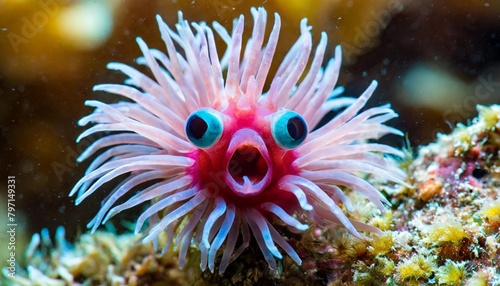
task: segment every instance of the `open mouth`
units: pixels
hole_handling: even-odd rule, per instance
[[[244,184],[244,177],[248,178],[253,185],[258,184],[265,176],[268,170],[268,166],[267,163],[260,152],[257,148],[251,145],[245,145],[237,148],[230,160],[228,165],[228,169],[229,173],[236,182],[240,184]]]
[[[244,197],[248,197],[253,196],[261,192],[269,183],[271,179],[270,158],[267,148],[259,134],[251,129],[246,128],[238,131],[234,134],[227,151],[226,158],[227,173],[225,177],[227,185],[237,194]]]

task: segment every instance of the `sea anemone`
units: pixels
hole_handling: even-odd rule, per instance
[[[90,165],[85,175],[73,188],[70,195],[77,194],[77,205],[107,182],[121,175],[128,175],[104,200],[96,216],[88,225],[93,231],[117,213],[146,202],[152,202],[138,217],[135,233],[143,233],[143,242],[153,242],[157,249],[159,235],[165,230],[168,238],[164,250],[173,244],[179,251],[179,266],[183,267],[190,244],[198,245],[201,255],[201,269],[214,271],[216,259],[220,260],[220,273],[255,240],[270,268],[277,269],[276,259],[283,258],[278,246],[297,263],[302,263],[299,255],[271,223],[277,218],[296,233],[309,228],[295,216],[301,210],[320,224],[334,223],[343,225],[354,235],[360,237],[358,230],[377,232],[376,228],[348,218],[338,204],[343,203],[348,209],[352,204],[339,186],[345,186],[361,193],[382,210],[388,201],[380,192],[357,174],[373,174],[401,184],[404,175],[385,154],[403,156],[402,152],[390,146],[368,142],[389,133],[402,135],[400,131],[382,124],[398,115],[387,105],[360,112],[378,84],[374,81],[359,98],[336,98],[343,90],[335,88],[341,62],[341,49],[337,46],[334,58],[329,60],[325,68],[321,68],[328,38],[324,32],[305,74],[312,48],[311,34],[305,18],[300,25],[301,35],[281,62],[268,90],[264,89],[279,37],[280,17],[276,13],[273,27],[265,46],[266,10],[260,8],[251,10],[254,20],[253,31],[241,57],[244,20],[243,15],[236,21],[231,35],[217,22],[212,27],[228,46],[220,60],[216,47],[213,30],[204,23],[187,23],[180,13],[176,31],[171,30],[158,15],[157,21],[168,54],[149,48],[140,37],[136,40],[144,56],[137,61],[148,67],[155,79],[150,78],[132,67],[119,63],[109,63],[107,68],[120,71],[129,76],[125,84],[104,84],[95,86],[94,90],[117,94],[129,100],[110,104],[89,100],[87,106],[95,107],[95,112],[79,120],[80,125],[96,123],[80,135],[77,140],[102,131],[106,135],[95,141],[77,160],[82,161],[100,150],[105,149]],[[328,111],[346,107],[338,116],[319,128],[313,130]],[[149,186],[135,193],[136,188],[148,182]],[[115,206],[124,197],[129,199]],[[149,226],[142,230],[146,220]]]

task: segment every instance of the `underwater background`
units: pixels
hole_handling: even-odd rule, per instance
[[[113,95],[92,92],[92,86],[101,83],[121,83],[125,78],[122,74],[105,69],[108,62],[120,62],[131,65],[141,53],[134,39],[140,36],[152,47],[164,50],[154,16],[159,13],[170,27],[177,22],[177,13],[180,9],[190,22],[217,21],[227,28],[231,27],[234,18],[244,13],[246,22],[251,23],[250,7],[264,6],[270,15],[278,11],[282,20],[282,31],[276,55],[281,58],[299,35],[299,21],[306,16],[313,29],[313,43],[317,44],[322,31],[327,32],[329,41],[326,58],[333,57],[335,44],[342,45],[344,58],[338,84],[346,88],[346,94],[357,97],[372,80],[378,80],[379,86],[369,104],[374,105],[390,103],[400,117],[389,124],[406,133],[413,149],[434,142],[437,133],[450,133],[457,123],[467,123],[477,115],[476,105],[500,104],[500,1],[429,1],[390,0],[386,1],[313,1],[254,1],[232,0],[200,1],[154,1],[146,5],[141,1],[0,0],[0,108],[1,146],[0,161],[5,167],[0,170],[0,223],[0,246],[9,240],[7,223],[8,176],[15,176],[16,260],[22,264],[26,247],[33,234],[46,227],[52,235],[58,226],[64,226],[69,242],[85,231],[87,222],[94,216],[106,191],[100,191],[77,207],[68,195],[70,189],[83,175],[90,161],[77,164],[75,159],[91,142],[84,140],[78,144],[74,141],[84,128],[77,126],[78,120],[92,110],[83,104],[85,100],[94,99],[110,102],[119,98]],[[394,146],[403,147],[403,139],[388,136],[384,141]],[[8,252],[3,246],[0,250],[0,266],[7,266]],[[115,227],[122,230],[128,227],[115,220]],[[275,61],[271,73],[276,70],[279,61]],[[136,215],[131,212],[130,217],[132,222]]]

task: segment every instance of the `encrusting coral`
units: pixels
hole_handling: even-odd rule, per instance
[[[478,106],[479,116],[468,126],[459,124],[450,135],[439,134],[436,142],[420,148],[417,156],[408,168],[409,177],[414,188],[395,188],[391,194],[394,210],[393,214],[397,236],[407,236],[404,241],[397,240],[393,256],[397,265],[395,273],[397,283],[403,283],[451,285],[480,285],[484,283],[496,286],[500,281],[500,276],[496,266],[500,258],[498,212],[500,165],[499,153],[500,149],[500,106]],[[407,277],[406,282],[401,267],[413,257],[419,257],[420,261],[435,261],[428,270],[428,274],[420,277]]]
[[[189,272],[179,270],[176,257],[170,251],[161,256],[155,254],[152,244],[136,244],[137,238],[134,234],[117,235],[107,232],[100,231],[93,234],[88,233],[80,236],[74,245],[69,244],[65,238],[64,227],[59,227],[56,232],[54,242],[51,238],[47,229],[43,229],[40,234],[34,235],[26,253],[26,258],[29,262],[27,268],[14,278],[10,278],[9,282],[13,285],[110,285],[145,285],[156,281],[160,281],[174,285],[184,285],[189,281]],[[166,240],[163,234],[160,239]]]

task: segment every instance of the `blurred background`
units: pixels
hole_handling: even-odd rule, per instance
[[[500,103],[500,2],[495,0],[441,0],[380,0],[368,1],[342,0],[292,1],[194,0],[190,1],[170,0],[152,1],[146,6],[143,1],[106,0],[100,1],[72,0],[0,0],[0,161],[4,167],[1,171],[0,187],[2,195],[7,193],[7,176],[16,176],[16,214],[19,246],[42,228],[47,226],[52,234],[59,225],[65,226],[70,239],[85,228],[99,206],[102,196],[92,196],[78,207],[74,207],[74,198],[68,198],[69,190],[84,173],[89,163],[76,164],[75,159],[90,142],[75,143],[75,139],[84,129],[76,125],[78,120],[92,111],[83,104],[86,99],[97,99],[106,102],[117,101],[113,95],[92,92],[92,87],[99,83],[122,83],[124,75],[105,69],[106,63],[116,61],[132,65],[141,53],[134,40],[139,35],[152,47],[164,50],[155,19],[157,13],[172,27],[177,20],[179,9],[189,21],[218,22],[230,30],[234,18],[243,13],[247,22],[246,39],[253,22],[249,12],[251,6],[264,6],[268,12],[268,24],[274,21],[273,11],[281,14],[282,32],[274,63],[274,69],[299,35],[299,21],[307,16],[317,44],[321,30],[327,32],[329,39],[327,58],[332,57],[335,45],[341,44],[343,48],[343,66],[338,84],[345,86],[347,95],[358,96],[374,78],[380,85],[369,105],[378,105],[390,102],[401,117],[390,122],[407,134],[413,147],[430,143],[439,132],[447,133],[459,122],[465,123],[476,115],[476,105]],[[0,241],[6,240],[6,194],[0,197]],[[401,147],[401,140],[390,143]]]

